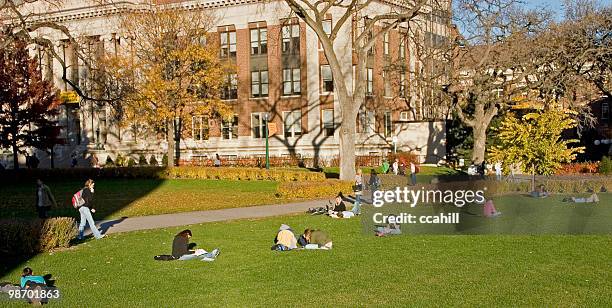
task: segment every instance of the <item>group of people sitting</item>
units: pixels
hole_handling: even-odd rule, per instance
[[[279,229],[274,241],[274,245],[270,248],[273,250],[280,251],[286,251],[300,248],[305,249],[322,249],[327,250],[332,249],[333,244],[332,240],[326,232],[309,228],[304,231],[304,233],[297,239],[292,228],[286,224],[282,224]]]

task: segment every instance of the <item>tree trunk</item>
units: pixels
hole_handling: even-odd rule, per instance
[[[356,110],[353,105],[347,102],[343,102],[342,99],[347,100],[351,100],[347,97],[343,98],[339,98],[340,102],[340,106],[342,113],[342,118],[339,135],[340,139],[339,148],[340,146],[340,179],[350,181],[354,180],[355,176],[355,140],[356,118]]]
[[[175,144],[176,146],[175,136],[174,121],[170,121],[168,125],[167,136],[167,142],[168,146],[167,148],[168,166],[175,166]]]
[[[14,168],[15,170],[19,169],[18,154],[18,152],[16,142],[13,142],[12,148],[13,152],[13,158]],[[15,138],[14,135],[13,138]]]
[[[484,123],[478,120],[473,128],[473,145],[472,160],[474,164],[479,165],[484,161],[486,146],[486,131],[489,123]]]

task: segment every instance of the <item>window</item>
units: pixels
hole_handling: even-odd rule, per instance
[[[371,133],[375,131],[375,112],[373,111],[367,111],[363,110],[361,111],[360,112],[360,118],[362,127],[361,132],[370,134]]]
[[[325,20],[322,22],[322,26],[325,33],[329,37],[331,35],[332,29],[332,20],[331,20],[327,19],[329,20]]]
[[[367,68],[366,81],[366,95],[373,95],[373,69],[371,68]]]
[[[237,74],[233,73],[232,74],[228,74],[227,77],[226,83],[221,94],[221,98],[224,99],[237,99]]]
[[[195,141],[197,141],[208,140],[209,136],[209,131],[208,118],[203,116],[193,116],[192,119],[192,136]]]
[[[402,36],[400,39],[399,52],[399,57],[400,59],[404,59],[405,57],[405,40]]]
[[[400,74],[399,94],[399,96],[403,98],[406,97],[406,74],[403,70]]]
[[[292,25],[287,25],[282,27],[282,54],[299,54],[300,44],[300,29],[299,24],[294,24]]]
[[[267,54],[267,28],[258,28],[250,30],[251,50],[251,55],[262,54]]]
[[[301,125],[301,110],[295,110],[288,112],[283,112],[284,118],[284,131],[285,137],[296,137],[301,136],[302,132]]]
[[[300,68],[294,68],[292,69],[283,69],[283,95],[298,95],[301,93],[300,74]]]
[[[251,83],[252,97],[268,97],[268,88],[269,84],[268,77],[268,70],[262,71],[255,71],[251,72]]]
[[[266,130],[265,132],[266,123],[264,115],[266,113],[252,113],[251,118],[252,137],[255,138],[265,138]]]
[[[390,55],[389,54],[389,33],[388,31],[384,33],[383,38],[383,54],[386,56]]]
[[[400,114],[400,121],[408,121],[408,111],[401,111]]]
[[[383,71],[382,74],[384,86],[384,96],[387,97],[391,97],[392,95],[390,78],[389,73],[388,71]]]
[[[602,111],[601,119],[604,120],[610,119],[609,118],[609,104],[605,102],[603,102],[601,106],[601,113]]]
[[[390,137],[393,131],[392,130],[392,122],[391,113],[390,111],[386,111],[384,114],[384,133],[385,137]]]
[[[238,116],[234,115],[233,119],[229,121],[225,119],[222,122],[222,138],[225,139],[229,140],[233,139],[237,139],[238,135]]]
[[[324,135],[324,136],[328,137],[333,136],[335,131],[334,114],[334,110],[332,109],[325,109],[323,110],[322,111],[322,128]]]
[[[235,57],[236,55],[236,32],[234,31],[228,31],[224,32],[220,32],[220,40],[221,44],[220,49],[221,57]]]
[[[329,65],[322,65],[321,68],[322,89],[322,92],[333,92],[334,88],[332,75],[331,70]]]

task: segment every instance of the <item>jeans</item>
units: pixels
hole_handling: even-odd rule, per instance
[[[360,194],[356,194],[355,201],[354,206],[353,204],[352,212],[356,215],[360,214],[361,204],[361,194],[359,193]]]
[[[417,181],[416,175],[415,173],[411,173],[410,175],[411,181],[411,185],[414,186],[416,185]]]
[[[79,235],[78,239],[82,239],[86,223],[89,224],[90,229],[91,229],[93,234],[96,239],[100,239],[102,236],[96,226],[92,216],[89,208],[82,205],[79,209],[80,214]]]
[[[203,254],[197,255],[195,253],[193,254],[189,254],[181,256],[178,260],[184,261],[196,259],[201,259],[199,260],[206,258],[211,259],[215,259],[218,253],[217,254],[218,249],[215,249],[211,252],[207,252]]]

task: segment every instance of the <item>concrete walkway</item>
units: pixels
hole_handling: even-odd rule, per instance
[[[310,208],[315,207],[326,206],[328,198],[321,200],[311,200],[302,202],[274,205],[267,205],[204,211],[200,211],[158,215],[123,218],[111,220],[100,221],[96,223],[101,231],[108,234],[133,231],[170,227],[210,222],[223,221],[239,219],[258,218],[277,216],[299,213],[303,213]],[[90,229],[86,227],[86,234],[91,234]]]

